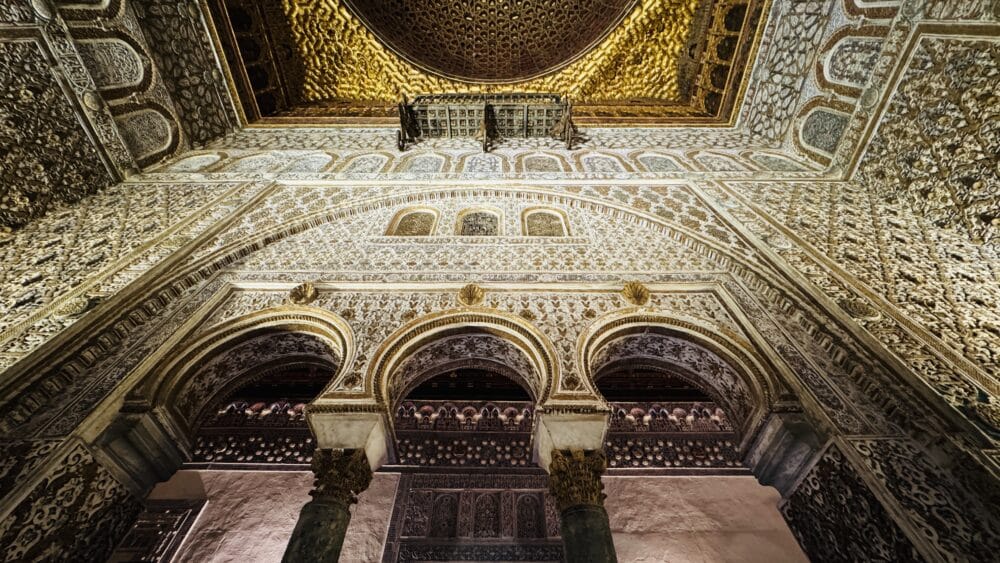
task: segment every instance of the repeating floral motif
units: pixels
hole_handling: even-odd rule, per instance
[[[727,184],[899,308],[960,354],[990,374],[1000,369],[1000,316],[996,312],[1000,297],[1000,255],[991,240],[998,203],[992,194],[999,180],[993,165],[1000,141],[990,103],[992,76],[997,74],[997,42],[921,39],[909,71],[905,74],[854,182],[780,182]],[[901,337],[889,318],[869,319],[889,347]],[[924,362],[927,354],[900,353],[908,361]],[[968,389],[957,403],[972,400],[976,390]],[[749,224],[753,220],[742,214],[739,218]],[[786,247],[786,255],[797,251]]]
[[[932,543],[938,551],[951,559],[990,560],[1000,547],[1000,524],[993,509],[1000,489],[995,482],[985,482],[971,494],[956,481],[929,465],[919,448],[909,441],[887,439],[883,440],[855,440],[851,443],[862,455],[870,470],[891,493],[898,499],[923,538]],[[990,516],[983,518],[972,516],[981,514]]]
[[[242,130],[215,142],[212,150],[110,189],[74,208],[63,207],[0,241],[3,269],[1,369],[14,364],[206,231],[210,240],[177,262],[178,279],[125,303],[73,345],[70,356],[32,374],[19,395],[4,397],[2,431],[28,440],[6,444],[25,464],[0,469],[4,487],[19,487],[47,460],[85,474],[111,503],[86,507],[87,519],[59,515],[51,526],[119,526],[113,510],[130,511],[132,501],[86,453],[81,463],[44,459],[145,358],[177,331],[209,299],[234,284],[354,283],[355,290],[323,292],[315,304],[348,320],[358,341],[373,346],[410,319],[458,306],[454,290],[386,291],[379,283],[577,284],[557,291],[488,291],[483,305],[520,316],[553,338],[564,373],[576,373],[575,342],[586,323],[627,306],[614,291],[593,291],[631,281],[720,285],[759,334],[786,363],[828,427],[850,435],[928,433],[941,443],[933,459],[908,440],[856,441],[857,468],[837,448],[828,449],[782,509],[810,554],[844,546],[831,558],[920,558],[901,528],[917,529],[936,550],[961,557],[980,549],[996,552],[995,530],[955,511],[989,515],[936,460],[951,459],[967,472],[986,438],[936,434],[947,423],[845,322],[842,311],[887,347],[951,406],[969,411],[1000,366],[995,208],[996,175],[985,155],[996,154],[995,97],[987,88],[996,77],[996,41],[922,38],[854,181],[819,180],[809,164],[791,171],[752,152],[780,143],[817,46],[829,33],[830,2],[798,1],[776,9],[771,28],[783,30],[765,41],[739,127],[727,129],[589,129],[574,153],[547,139],[502,142],[485,158],[468,139],[434,140],[420,146],[442,160],[441,167],[405,167],[389,130]],[[185,76],[182,64],[164,71],[175,95],[192,94],[178,106],[188,123],[185,135],[205,143],[234,124],[209,58],[187,51],[201,18],[191,3],[153,3],[139,8],[161,55],[175,48],[201,70]],[[541,204],[565,211],[574,236],[532,242],[523,237],[385,237],[394,213],[415,202],[438,208],[449,233],[462,208],[495,205],[504,213],[503,233],[518,233],[523,210]],[[655,292],[649,306],[747,340],[730,311],[711,291]],[[238,289],[201,327],[282,302],[288,291]],[[927,19],[990,18],[987,2],[928,2],[922,12]],[[46,477],[11,514],[31,534],[37,526],[25,516],[63,488],[59,477]],[[688,154],[669,147],[716,150],[746,171],[702,171]],[[884,76],[916,13],[908,1],[873,76]],[[234,210],[263,190],[263,183],[231,190],[246,180],[279,180],[253,208],[229,225]],[[558,190],[497,187],[493,180],[559,181]],[[826,293],[826,302],[787,280],[802,275]],[[854,116],[836,150],[859,145]],[[534,154],[555,164],[550,171],[529,172],[525,163]],[[23,2],[0,8],[0,17],[24,21]],[[895,521],[867,485],[878,480],[882,498],[900,518]],[[360,373],[373,348],[363,350],[347,373]],[[86,550],[59,536],[52,550]],[[470,180],[468,188],[431,184],[437,180]],[[758,249],[746,230],[776,253]],[[3,536],[19,533],[4,519]],[[389,179],[416,186],[377,185]],[[934,521],[936,512],[948,515],[948,524]],[[345,185],[315,185],[328,179]]]
[[[33,41],[0,40],[0,85],[0,115],[6,116],[0,127],[0,180],[0,240],[4,239],[12,228],[22,226],[41,215],[54,204],[75,201],[113,183],[115,179],[105,166],[98,149],[79,125],[72,103],[51,71],[40,44]]]
[[[61,440],[19,440],[0,443],[0,481],[0,498],[4,497],[33,476],[35,472],[53,451],[61,444]]]
[[[120,135],[139,168],[144,167],[188,148],[180,137],[177,114],[173,102],[151,57],[149,46],[134,11],[133,2],[117,1],[89,7],[60,5],[59,13],[66,21],[68,32],[77,48],[81,61],[92,77],[102,99],[113,116]]]
[[[35,21],[35,13],[32,8],[30,0],[11,0],[0,7],[0,22],[7,23],[31,23]]]
[[[775,142],[783,137],[790,123],[807,73],[820,44],[833,2],[826,0],[795,0],[785,3],[775,3],[775,9],[781,12],[774,18],[777,27],[765,58],[755,67],[753,91],[748,91],[745,108],[754,108],[747,120],[747,128],[752,138]]]
[[[72,324],[106,297],[112,295],[184,244],[228,215],[260,186],[242,188],[237,184],[179,184],[119,185],[85,199],[73,206],[63,205],[5,239],[0,246],[0,260],[7,266],[0,273],[0,368],[6,368]]]
[[[997,99],[995,85],[1000,76],[1000,42],[923,39],[919,46],[866,154],[858,177],[860,181],[875,187],[884,199],[906,201],[935,228],[961,230],[976,242],[994,243],[1000,231],[1000,177],[996,165],[996,156],[1000,151],[1000,106]]]
[[[237,123],[231,99],[223,84],[221,71],[197,2],[193,0],[148,0],[132,3],[152,51],[152,55],[176,109],[185,138],[190,145],[199,146],[216,139],[233,130]]]
[[[960,363],[962,356],[977,363],[988,372],[996,367],[996,334],[973,327],[992,326],[993,308],[981,304],[1000,299],[1000,286],[985,281],[993,278],[998,258],[987,248],[935,230],[916,218],[906,204],[886,205],[861,184],[849,182],[733,183],[726,185],[746,198],[775,224],[783,225],[822,254],[814,256],[786,238],[750,209],[731,207],[731,212],[819,287],[929,384],[948,402],[958,408],[975,401],[978,391],[969,374],[975,363],[960,371],[941,357],[950,349]],[[880,312],[881,306],[830,273],[841,268],[898,307],[907,317]],[[940,353],[912,333],[915,326],[923,326],[926,333],[940,339],[947,348]],[[721,190],[712,191],[721,198],[731,197]]]
[[[781,503],[780,509],[803,549],[810,554],[823,554],[823,561],[853,561],[872,560],[916,562],[924,559],[861,478],[856,470],[836,446],[830,446],[813,467],[792,495]]]
[[[28,496],[0,521],[0,543],[5,561],[105,561],[119,539],[123,537],[142,508],[141,502],[133,496],[81,445],[77,445],[65,455],[31,492]]]

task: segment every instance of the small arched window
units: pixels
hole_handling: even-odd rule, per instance
[[[432,234],[437,218],[436,212],[428,209],[416,210],[405,211],[398,215],[391,225],[388,234],[394,236],[428,236]]]
[[[554,210],[540,209],[524,211],[524,228],[526,236],[551,237],[559,237],[568,236],[568,230],[565,218],[562,214]]]
[[[500,227],[500,218],[498,214],[490,211],[472,211],[463,213],[459,215],[458,234],[462,236],[498,236]]]

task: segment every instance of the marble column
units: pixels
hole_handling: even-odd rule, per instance
[[[549,469],[549,488],[555,498],[560,511],[562,536],[565,560],[577,563],[616,563],[617,561],[608,515],[604,507],[604,495],[601,477],[606,467],[606,461],[603,451],[578,449],[568,450],[553,449]]]
[[[350,505],[357,502],[357,495],[368,487],[372,479],[372,471],[364,450],[317,449],[313,455],[312,470],[315,475],[314,489],[309,493],[313,498],[302,509],[283,558],[283,563],[328,562],[338,561],[350,519]]]

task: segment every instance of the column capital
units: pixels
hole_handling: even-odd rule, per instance
[[[535,445],[540,466],[551,474],[551,453],[555,450],[602,450],[609,417],[609,413],[603,410],[584,408],[578,412],[548,407],[538,412],[537,419]]]
[[[364,450],[358,449],[353,450],[333,449],[318,449],[314,452],[311,468],[315,476],[314,487],[310,494],[315,500],[326,501],[347,505],[357,503],[357,495],[367,489],[371,482],[373,474]]]
[[[584,450],[580,449],[564,450],[554,449],[551,454],[551,462],[549,466],[549,486],[560,511],[576,506],[590,506],[603,507],[605,496],[601,477],[606,468],[606,459],[603,450]]]
[[[318,449],[328,449],[363,450],[373,471],[386,462],[389,449],[389,432],[384,409],[371,403],[349,403],[319,399],[306,407],[306,418],[315,437]]]

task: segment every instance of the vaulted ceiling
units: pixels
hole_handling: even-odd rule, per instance
[[[286,123],[389,120],[394,116],[394,104],[405,94],[543,92],[568,95],[576,104],[578,118],[590,123],[729,124],[761,28],[764,0],[605,0],[590,3],[566,0],[377,0],[213,0],[209,3],[230,70],[231,83],[249,121],[268,120]]]

